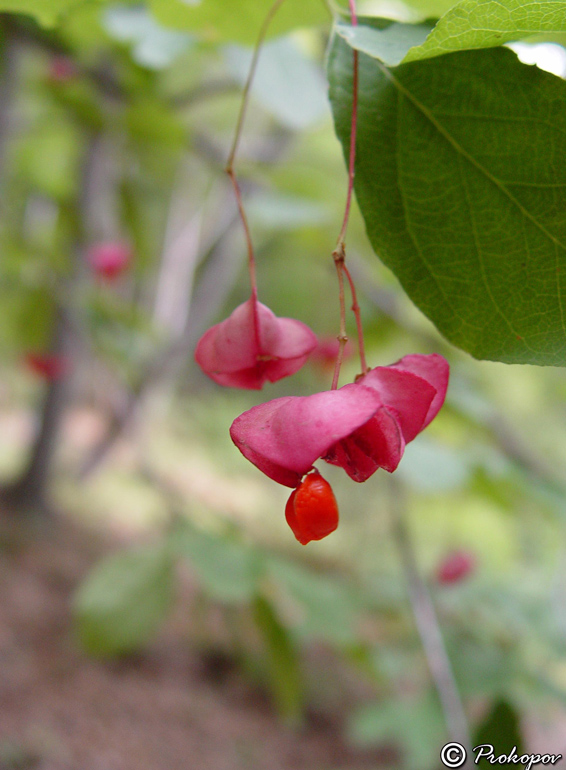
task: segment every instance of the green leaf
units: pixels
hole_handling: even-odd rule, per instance
[[[303,617],[298,629],[302,635],[327,640],[335,644],[352,644],[357,640],[355,629],[359,602],[355,600],[353,593],[346,585],[329,575],[321,575],[281,559],[273,558],[268,562],[268,572],[275,582],[302,610],[298,615]]]
[[[86,651],[94,655],[109,656],[135,650],[145,643],[154,633],[164,619],[173,599],[173,561],[168,549],[160,545],[140,548],[114,555],[99,564],[80,587],[75,597],[74,608],[79,637]]]
[[[41,193],[59,200],[68,200],[76,192],[81,150],[80,138],[74,126],[51,114],[46,120],[39,121],[20,148],[19,155],[20,170],[29,184]]]
[[[41,352],[46,352],[51,342],[55,320],[55,303],[53,297],[46,289],[39,287],[34,289],[27,289],[23,291],[12,292],[3,302],[3,313],[8,317],[12,316],[12,320],[14,335],[14,346],[23,350]]]
[[[226,602],[236,602],[251,601],[256,592],[258,576],[261,571],[260,557],[253,549],[244,544],[219,535],[213,535],[197,529],[188,522],[183,522],[181,529],[174,535],[174,545],[180,555],[188,560],[195,571],[205,590],[218,600]]]
[[[457,3],[455,0],[403,0],[403,5],[413,9],[416,14],[422,19],[431,18],[439,18]]]
[[[428,23],[418,24],[405,24],[379,18],[365,18],[361,17],[357,26],[341,22],[335,24],[335,30],[352,48],[379,59],[389,66],[395,66],[401,63],[413,47],[419,47],[426,39],[433,27]]]
[[[463,0],[451,9],[441,18],[425,43],[409,52],[405,62],[437,56],[460,50],[496,47],[510,41],[515,41],[544,33],[566,32],[566,3],[558,0],[484,0],[480,3],[475,0]]]
[[[135,102],[128,108],[125,117],[126,126],[134,140],[142,145],[151,146],[153,151],[166,149],[175,152],[180,151],[186,142],[186,133],[182,123],[174,112],[164,103],[148,97]]]
[[[460,633],[452,636],[448,635],[446,639],[449,656],[452,663],[457,684],[462,695],[471,697],[488,696],[495,697],[507,692],[520,669],[515,652],[503,647],[491,641],[487,643],[466,637]]]
[[[169,66],[179,55],[187,50],[192,45],[193,39],[185,33],[167,29],[158,24],[145,8],[137,6],[131,7],[119,5],[109,7],[104,16],[104,25],[110,35],[119,41],[132,43],[132,58],[139,64],[150,69],[159,70]]]
[[[450,341],[479,358],[515,363],[558,365],[565,364],[566,313],[564,293],[566,269],[566,82],[521,62],[507,49],[462,52],[446,57],[401,65],[392,72],[376,59],[360,55],[359,114],[355,192],[373,248],[387,266],[392,269],[411,298]],[[335,35],[328,62],[330,93],[337,133],[347,154],[351,121],[352,51],[340,37]]]
[[[479,3],[475,0],[463,0],[448,11],[438,22],[434,28],[429,24],[413,24],[401,23],[379,18],[361,17],[357,26],[342,22],[336,24],[335,30],[351,47],[380,60],[389,66],[435,57],[458,51],[497,47],[509,42],[542,35],[566,32],[566,3],[558,0],[531,0],[527,2],[520,0],[489,0]]]
[[[75,7],[81,4],[85,0],[0,0],[0,12],[6,11],[9,12],[27,14],[34,16],[39,22],[45,26],[54,26],[63,14]]]
[[[473,743],[475,747],[487,744],[494,747],[494,756],[498,757],[504,754],[508,755],[515,747],[518,758],[522,755],[524,750],[524,744],[519,719],[519,715],[515,709],[508,701],[502,700],[496,702],[484,721],[477,730]],[[481,759],[476,763],[478,767],[485,769],[494,765],[488,760],[487,755],[483,754]],[[517,762],[501,763],[497,762],[498,767],[508,768],[517,767]],[[475,753],[476,758],[481,755]]]
[[[273,607],[265,598],[258,596],[254,604],[254,618],[258,628],[261,633],[267,657],[268,665],[267,673],[273,697],[280,715],[288,722],[295,723],[300,720],[303,704],[303,691],[299,657],[297,651],[289,634],[278,618]]]
[[[200,2],[192,0],[150,0],[149,4],[157,19],[164,25],[196,33],[214,42],[230,41],[253,45],[257,39],[261,27],[273,4],[273,0],[234,0],[228,5],[225,0],[204,0]],[[276,14],[268,31],[268,37],[277,36],[296,28],[328,23],[330,15],[324,0],[292,0],[283,4]]]
[[[402,748],[406,767],[410,770],[432,770],[438,766],[438,753],[446,734],[442,713],[435,697],[431,694],[427,694],[418,700],[387,700],[364,706],[355,711],[349,721],[348,730],[350,740],[355,746],[366,747],[394,741]]]

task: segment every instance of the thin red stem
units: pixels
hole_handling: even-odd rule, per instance
[[[349,0],[349,7],[351,18],[352,26],[356,26],[358,22],[355,4],[355,0]]]
[[[235,133],[231,149],[227,163],[226,171],[229,173],[233,171],[234,161],[241,136],[250,94],[251,87],[255,74],[261,49],[269,27],[276,13],[285,0],[275,0],[265,17],[255,45],[248,75],[242,94],[242,99]]]
[[[347,341],[345,318],[345,310],[343,272],[346,274],[352,294],[352,308],[356,321],[360,361],[363,374],[367,373],[368,369],[366,361],[360,312],[353,280],[345,265],[345,238],[350,215],[354,182],[357,132],[359,64],[358,50],[353,50],[352,102],[352,110],[348,170],[348,186],[343,220],[336,247],[333,256],[337,270],[339,283],[340,321],[339,348],[333,376],[332,389],[336,388],[342,363],[344,348]],[[358,21],[355,4],[355,0],[349,0],[349,6],[352,26],[357,26]]]
[[[238,118],[234,136],[226,167],[226,171],[231,181],[233,187],[239,213],[244,230],[248,255],[248,266],[251,288],[251,298],[253,302],[254,332],[258,350],[261,354],[261,343],[257,303],[257,284],[254,249],[249,226],[242,199],[240,188],[234,170],[234,164],[237,151],[242,132],[250,94],[251,87],[256,71],[260,52],[270,24],[276,13],[285,0],[275,0],[268,12],[261,27],[254,49],[249,72],[244,86]]]
[[[340,233],[338,239],[338,244],[344,242],[349,219],[351,206],[355,171],[355,164],[357,125],[358,97],[358,50],[353,50],[353,71],[352,94],[352,118],[350,138],[348,181],[348,185],[346,202],[343,221]]]
[[[333,253],[333,257],[336,267],[339,285],[340,323],[340,329],[338,337],[339,347],[334,370],[331,388],[333,390],[337,389],[340,371],[343,359],[344,349],[348,339],[346,332],[344,282],[343,278],[345,253],[343,244],[341,243]]]
[[[352,299],[352,304],[351,309],[354,314],[356,322],[360,363],[363,375],[370,371],[366,361],[364,340],[362,324],[361,319],[360,308],[358,303],[356,289],[351,275],[345,264],[343,264],[342,269],[346,276],[349,283]]]
[[[356,141],[357,135],[358,97],[358,73],[359,69],[358,60],[358,51],[353,49],[353,71],[352,94],[352,114],[350,140],[348,172],[348,185],[346,202],[343,221],[340,233],[338,239],[338,245],[344,242],[350,214],[355,170]],[[349,0],[349,4],[352,26],[357,26],[357,17],[355,5],[355,0]]]
[[[248,258],[248,267],[252,292],[252,297],[257,298],[257,286],[254,251],[249,225],[243,204],[241,193],[233,168],[227,168],[226,171],[231,181],[233,187],[239,213],[242,223],[247,246]]]

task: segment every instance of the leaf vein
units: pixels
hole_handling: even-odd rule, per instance
[[[421,261],[429,273],[442,297],[451,311],[462,323],[462,324],[471,328],[476,328],[466,319],[459,314],[456,308],[454,308],[437,277],[423,254],[417,239],[412,231],[405,196],[401,182],[400,176],[399,149],[399,144],[397,141],[395,155],[396,159],[398,186],[402,203],[407,232]],[[401,99],[403,96],[398,90],[397,95],[397,126],[398,124],[397,136],[399,136],[399,131],[401,107]]]
[[[376,64],[395,87],[400,92],[423,114],[458,154],[462,156],[484,175],[491,182],[512,202],[522,215],[528,219],[549,239],[566,252],[566,246],[532,215],[507,188],[502,181],[496,177],[459,144],[446,128],[437,120],[433,113],[414,96],[393,74],[387,67],[375,59]]]

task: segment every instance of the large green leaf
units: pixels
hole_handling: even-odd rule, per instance
[[[403,5],[408,6],[422,19],[429,18],[439,18],[452,7],[457,4],[454,0],[403,0]]]
[[[230,41],[248,44],[255,43],[264,20],[273,4],[273,0],[231,0],[230,4],[223,0],[202,0],[198,2],[183,0],[150,0],[149,4],[157,19],[166,26],[197,33],[213,41]],[[279,35],[298,27],[327,23],[331,19],[325,0],[288,0],[277,12],[268,32],[269,36]]]
[[[432,29],[431,23],[411,24],[401,23],[386,19],[378,18],[360,18],[358,25],[354,26],[344,22],[338,22],[335,26],[335,31],[353,48],[372,57],[377,58],[389,66],[396,66],[405,60],[410,52],[419,49],[426,40]]]
[[[544,33],[566,32],[566,2],[562,0],[489,0],[481,2],[474,0],[463,0],[450,10],[441,18],[425,43],[409,52],[405,60],[406,62],[440,55],[459,50],[497,47],[506,42],[517,40]]]
[[[549,35],[566,32],[566,0],[489,0],[479,3],[475,0],[463,0],[442,16],[434,28],[427,24],[406,24],[378,18],[361,18],[357,27],[341,21],[336,26],[336,32],[354,48],[382,61],[390,66],[430,58],[457,51],[497,47],[507,42],[520,40],[534,36]]]
[[[113,655],[137,649],[155,632],[167,613],[173,597],[173,563],[169,550],[160,544],[156,547],[144,547],[115,555],[100,563],[80,587],[75,598],[75,613],[79,636],[85,649],[93,655]]]
[[[566,362],[565,276],[566,263],[566,83],[559,78],[520,63],[512,52],[502,48],[463,52],[389,69],[376,59],[360,54],[360,95],[355,191],[374,250],[398,277],[408,294],[447,338],[476,357],[513,363],[560,365]],[[351,124],[352,50],[337,34],[330,50],[328,70],[336,131],[347,152]]]

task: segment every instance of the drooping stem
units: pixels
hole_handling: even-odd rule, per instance
[[[248,266],[251,288],[251,297],[253,304],[253,320],[255,341],[259,352],[261,353],[261,339],[257,303],[257,284],[254,249],[249,226],[242,199],[240,188],[234,170],[234,162],[242,132],[246,113],[249,101],[251,88],[256,71],[261,49],[269,27],[275,15],[285,0],[275,0],[263,21],[254,49],[249,71],[243,91],[241,103],[234,136],[226,167],[226,171],[231,181],[244,231],[247,246],[248,258]]]
[[[355,4],[355,0],[349,0],[349,7],[351,18],[351,20],[352,26],[356,26],[358,22],[357,18],[357,14]]]
[[[253,300],[257,298],[257,285],[254,250],[249,225],[243,204],[240,188],[234,172],[232,168],[227,168],[226,171],[232,183],[239,213],[242,222],[247,246],[248,258],[248,267]]]
[[[242,94],[242,100],[239,113],[234,137],[226,168],[227,173],[233,172],[233,166],[243,128],[246,113],[249,101],[249,97],[258,62],[261,49],[269,27],[275,15],[285,0],[275,0],[268,12],[263,22],[255,45],[248,75]]]
[[[415,621],[419,633],[430,672],[439,697],[450,739],[461,743],[469,753],[471,747],[471,738],[463,704],[454,677],[450,661],[443,640],[436,613],[428,588],[419,571],[409,531],[405,520],[404,499],[400,486],[392,476],[389,483],[390,493],[393,537],[399,553]]]
[[[338,272],[339,288],[340,318],[340,331],[338,336],[339,348],[333,376],[332,389],[336,389],[342,363],[344,350],[347,340],[345,320],[345,310],[343,277],[342,273],[345,272],[349,283],[352,295],[352,307],[356,320],[358,343],[361,367],[364,374],[368,371],[365,356],[361,319],[353,280],[345,265],[345,238],[349,220],[352,200],[355,169],[357,127],[358,107],[358,75],[359,71],[358,52],[353,50],[352,109],[348,169],[348,181],[346,201],[343,220],[333,257]],[[357,16],[355,4],[355,0],[349,0],[349,6],[352,26],[357,26]]]
[[[357,298],[357,295],[353,279],[344,262],[342,268],[348,280],[352,297],[352,304],[351,309],[354,314],[356,322],[358,343],[360,362],[362,374],[366,374],[369,370],[366,360],[365,353],[365,349],[360,310]]]
[[[337,389],[339,376],[343,358],[344,349],[348,339],[346,332],[345,309],[344,282],[343,278],[345,254],[344,249],[344,244],[340,244],[333,253],[333,257],[337,273],[339,288],[340,322],[340,328],[338,337],[339,347],[334,369],[333,378],[331,388],[333,390]]]
[[[344,242],[350,214],[354,182],[357,126],[358,90],[358,50],[353,50],[353,70],[352,93],[352,118],[350,138],[348,178],[348,184],[346,202],[342,226],[338,239],[338,245]]]
[[[354,49],[353,54],[352,95],[352,111],[349,154],[348,171],[348,184],[346,202],[342,226],[340,232],[338,239],[338,246],[344,242],[350,214],[355,170],[356,143],[357,135],[358,99],[358,78],[359,72],[358,51]],[[352,26],[357,26],[357,15],[355,5],[355,0],[349,0],[349,6]]]

